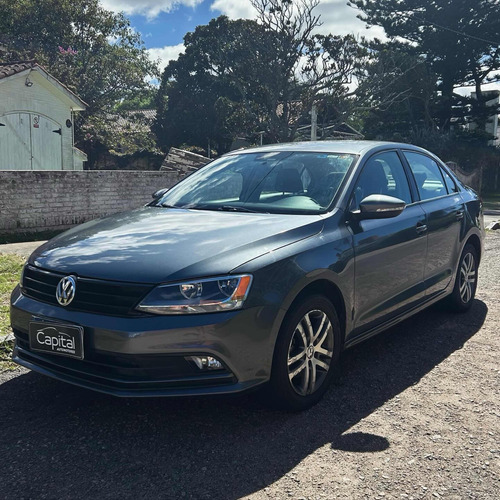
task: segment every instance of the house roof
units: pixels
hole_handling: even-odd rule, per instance
[[[36,63],[33,61],[19,61],[21,62],[0,63],[0,79],[6,78],[12,76],[25,70],[33,68]]]
[[[86,110],[87,104],[67,87],[54,77],[42,66],[32,59],[31,61],[17,61],[6,63],[0,63],[0,80],[5,79],[24,72],[36,71],[61,92],[75,104],[75,110]]]

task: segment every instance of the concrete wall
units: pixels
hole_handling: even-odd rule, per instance
[[[109,214],[140,207],[152,200],[151,194],[162,187],[169,187],[180,180],[182,174],[170,172],[113,171],[0,171],[0,235],[18,234],[60,230]]]

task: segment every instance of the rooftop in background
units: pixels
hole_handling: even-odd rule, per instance
[[[37,65],[36,61],[16,61],[18,62],[0,63],[0,79],[2,79],[32,68]]]
[[[108,113],[107,118],[111,121],[113,121],[116,126],[120,131],[137,132],[145,131],[149,130],[156,117],[156,109],[140,109],[138,110],[132,110],[122,111],[119,113]]]

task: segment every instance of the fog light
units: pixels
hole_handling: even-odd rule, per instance
[[[185,358],[186,360],[194,362],[200,370],[217,370],[225,368],[220,361],[213,357],[209,356],[190,356]]]

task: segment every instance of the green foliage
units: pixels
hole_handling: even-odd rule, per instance
[[[153,88],[145,82],[147,76],[154,77],[158,75],[157,66],[150,61],[140,35],[131,28],[129,21],[123,14],[116,14],[101,7],[98,0],[19,0],[15,2],[8,0],[0,0],[0,41],[7,46],[7,54],[2,58],[6,61],[33,59],[46,67],[48,71],[83,99],[89,105],[86,113],[80,117],[81,127],[77,129],[77,141],[82,142],[82,127],[97,139],[101,134],[113,132],[104,130],[100,127],[107,128],[106,113],[124,102],[131,102],[139,96],[151,94]]]
[[[439,90],[441,94],[435,114],[440,127],[449,128],[455,115],[455,109],[459,109],[458,117],[463,118],[463,105],[474,105],[474,116],[484,121],[489,111],[485,111],[485,100],[482,94],[482,84],[499,78],[492,76],[500,67],[500,30],[500,9],[497,1],[487,0],[477,0],[473,2],[469,0],[351,0],[363,13],[359,17],[371,25],[379,25],[383,27],[390,38],[400,37],[411,42],[416,54],[422,55],[429,66],[429,70],[439,77]],[[474,87],[479,96],[475,102],[464,103],[463,97],[455,95],[454,89],[465,85]]]
[[[12,348],[12,342],[6,342],[7,335],[11,333],[9,312],[10,304],[9,300],[11,292],[19,281],[22,267],[24,259],[14,255],[0,255],[0,372],[8,366],[8,362]]]
[[[163,74],[157,101],[158,111],[156,129],[162,147],[177,146],[184,142],[206,148],[209,140],[220,153],[226,151],[235,138],[245,136],[255,143],[263,130],[265,142],[280,142],[294,139],[298,127],[308,116],[312,103],[327,96],[347,95],[349,85],[366,52],[353,37],[321,36],[312,34],[320,19],[312,13],[318,2],[311,0],[295,1],[261,0],[253,2],[258,12],[258,21],[242,20],[231,21],[225,15],[211,21],[207,26],[199,26],[185,37],[186,52],[168,65]]]
[[[411,45],[395,42],[381,43],[376,41],[368,44],[371,56],[358,80],[357,98],[358,110],[364,112],[364,132],[368,138],[377,139],[404,139],[417,130],[434,130],[438,127],[435,119],[436,103],[436,92],[437,76],[433,74],[423,57],[419,55]]]

